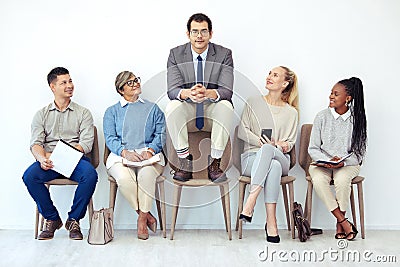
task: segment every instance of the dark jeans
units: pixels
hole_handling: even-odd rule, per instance
[[[59,214],[50,197],[50,191],[45,187],[45,182],[62,177],[60,174],[52,170],[45,171],[40,167],[40,163],[36,161],[23,173],[23,180],[31,196],[36,203],[39,211],[46,220],[56,220],[60,218]],[[85,216],[87,206],[94,192],[98,177],[97,173],[87,157],[83,157],[79,162],[70,178],[72,180],[78,182],[73,201],[73,204],[69,213],[68,214],[68,219],[74,219],[78,221]]]

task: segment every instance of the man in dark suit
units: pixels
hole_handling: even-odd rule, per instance
[[[226,180],[226,176],[219,166],[222,155],[228,140],[232,121],[233,109],[232,103],[233,85],[233,63],[231,50],[210,42],[213,33],[211,20],[204,14],[198,13],[191,16],[187,23],[187,35],[190,41],[183,45],[171,49],[167,65],[168,69],[167,74],[168,96],[171,100],[166,108],[166,120],[168,129],[173,145],[177,152],[180,166],[173,178],[180,181],[186,181],[192,178],[192,157],[189,152],[188,132],[204,130],[211,131],[211,154],[209,160],[208,173],[209,179],[215,182],[221,182]]]

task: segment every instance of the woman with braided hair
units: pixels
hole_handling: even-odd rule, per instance
[[[315,191],[337,220],[335,239],[341,239],[354,240],[358,232],[355,226],[345,218],[345,213],[348,207],[351,190],[351,180],[359,174],[360,166],[365,155],[367,142],[366,123],[367,125],[364,104],[363,86],[360,78],[351,77],[353,78],[341,80],[333,86],[329,99],[329,108],[320,111],[316,116],[313,125],[308,152],[314,162],[320,160],[338,162],[336,163],[320,163],[310,165],[309,171]],[[337,197],[334,196],[330,189],[330,183],[332,179]],[[341,159],[349,154],[349,157],[341,161]]]

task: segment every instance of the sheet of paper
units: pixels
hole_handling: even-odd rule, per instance
[[[122,159],[122,163],[128,166],[139,167],[150,165],[160,161],[161,159],[160,154],[158,153],[149,159],[142,161],[136,162],[130,161],[124,158]],[[145,148],[141,149],[135,149],[135,153],[136,151],[139,155],[140,154],[147,149]]]
[[[53,170],[68,178],[72,175],[73,172],[79,161],[83,155],[83,153],[74,147],[70,145],[63,140],[58,140],[57,144],[50,157],[50,159],[54,164]]]

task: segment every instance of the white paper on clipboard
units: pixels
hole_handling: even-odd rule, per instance
[[[50,159],[53,163],[54,167],[51,169],[68,178],[71,176],[79,161],[83,157],[83,153],[74,147],[63,140],[59,140],[56,145],[56,146],[51,155]]]

